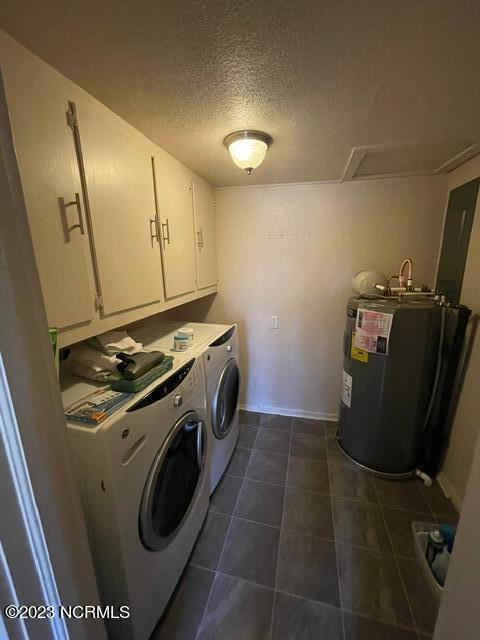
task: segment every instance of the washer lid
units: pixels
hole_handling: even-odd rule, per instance
[[[211,416],[213,434],[220,439],[226,437],[233,425],[234,418],[238,405],[240,385],[240,370],[237,361],[232,357],[226,364],[219,378],[216,390],[213,397]]]

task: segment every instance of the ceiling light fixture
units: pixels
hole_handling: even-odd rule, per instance
[[[235,132],[228,135],[223,141],[231,156],[233,161],[237,166],[246,171],[248,175],[262,163],[269,147],[273,141],[271,136],[263,132],[251,130],[244,130]]]

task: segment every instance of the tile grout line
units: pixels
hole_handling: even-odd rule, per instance
[[[247,465],[245,468],[245,476],[243,477],[233,509],[230,515],[230,519],[220,553],[215,568],[215,572],[205,605],[195,637],[195,640],[199,640],[205,618],[207,614],[209,604],[212,598],[213,588],[219,574],[220,563],[222,560],[230,531],[231,530],[234,516],[243,487],[247,473],[248,466],[252,456],[252,450],[249,449],[250,453]],[[240,424],[238,427],[238,436],[236,444],[235,442],[235,447],[228,463],[229,465],[238,447],[238,441],[240,437]],[[227,474],[225,471],[220,480],[219,484]],[[257,436],[255,433],[255,440]]]
[[[241,582],[264,589],[273,593],[279,593],[295,599],[303,601],[337,611],[341,614],[342,610],[339,606],[336,606],[324,601],[316,600],[287,591],[283,589],[275,589],[266,585],[258,583],[253,581],[220,571],[215,572],[207,567],[193,563],[189,563],[195,567],[211,573],[216,573],[228,577],[232,577]],[[349,609],[345,608],[343,611],[357,617],[389,626],[393,628],[416,633],[411,626],[407,626],[399,624],[395,624]]]
[[[272,528],[281,531],[281,530],[311,538],[315,540],[321,540],[334,543],[337,542],[345,546],[360,550],[371,551],[380,555],[391,556],[395,553],[370,547],[341,540],[337,540],[333,537],[331,538],[311,533],[307,533],[304,531],[270,524],[262,521],[254,520],[235,514],[235,519],[265,527]],[[209,511],[212,513],[231,518],[232,514],[211,510]],[[378,507],[380,506],[378,504],[370,503],[354,502],[357,504]],[[412,556],[405,556],[401,554],[395,554],[399,557],[412,560]],[[322,497],[331,497],[325,494],[313,494]],[[285,489],[285,486],[275,485],[279,488]],[[207,567],[203,567],[211,571],[215,571],[214,569]],[[246,478],[250,483],[252,479]]]
[[[293,428],[293,417],[290,421],[289,444],[285,480],[282,513],[279,536],[277,554],[274,589],[270,625],[268,636],[268,640],[272,639],[274,621],[274,617],[277,595],[277,586],[279,571],[280,552],[283,528],[285,516],[285,512],[289,467]]]
[[[243,477],[237,497],[230,517],[230,521],[227,529],[221,551],[216,565],[214,578],[213,578],[209,593],[198,628],[195,636],[195,640],[199,640],[205,618],[212,596],[213,590],[217,577],[221,573],[219,570],[224,554],[229,534],[231,530],[235,516],[236,509],[245,483],[248,468],[250,464],[253,449],[250,450],[248,462],[245,468],[245,473]],[[231,457],[229,463],[233,457],[238,445],[238,438]],[[253,444],[254,444],[259,431],[256,432]],[[228,474],[223,474],[222,479]]]
[[[409,597],[403,578],[397,556],[394,552],[393,540],[392,539],[383,510],[383,506],[380,501],[375,482],[372,482],[377,498],[385,529],[392,549],[392,553],[397,571],[399,576],[400,580],[406,599],[414,627],[415,632],[417,636],[418,640],[420,640],[420,634]]]
[[[419,480],[417,480],[420,484],[420,492],[426,503],[431,515],[432,515],[434,520],[438,525],[438,520],[436,514],[434,513],[429,501],[425,492],[425,486],[423,481]]]
[[[309,489],[306,489],[301,486],[291,485],[291,487],[297,490],[302,491],[306,493],[315,495],[323,497],[329,497],[331,493],[317,491],[313,491]],[[262,480],[258,480],[254,478],[247,478],[252,482],[260,484],[264,484],[269,486],[278,487],[284,487],[286,484],[282,484],[267,482]],[[301,458],[301,460],[308,461],[317,461],[310,458]],[[241,479],[241,477],[237,476],[227,476],[234,478]],[[346,498],[338,498],[341,500],[349,500]],[[318,461],[323,462],[327,465],[326,461]],[[358,502],[352,500],[350,502]],[[258,449],[251,451],[258,451]]]
[[[253,446],[250,450],[254,450],[263,453],[276,456],[277,457],[283,458],[287,458],[288,454],[283,453],[279,453],[272,450]],[[280,432],[285,434],[285,431]]]
[[[332,493],[330,470],[330,465],[328,445],[328,430],[324,422],[324,434],[326,451],[327,467],[330,493],[331,511],[333,534],[334,539],[335,559],[337,577],[340,606],[340,612],[343,639],[346,640],[343,603],[341,583],[337,549],[336,530],[335,524],[334,501],[334,497]]]
[[[248,478],[251,480],[255,482],[260,482],[264,484],[266,484],[270,486],[282,487],[283,485],[276,483],[269,482],[264,480],[258,480],[254,478]],[[243,477],[241,476],[230,474],[224,474],[227,476],[233,478],[239,479],[243,479]],[[251,449],[249,450],[253,453],[255,451],[260,451],[257,449]],[[280,456],[283,457],[287,457],[285,456]],[[262,452],[265,453],[267,452]]]
[[[451,517],[446,511],[442,514],[440,509],[437,511],[435,511],[428,498],[428,493],[433,487],[436,482],[445,499],[449,503],[451,508],[454,510],[457,523],[457,525],[460,515],[456,508],[453,504],[450,498],[447,497],[442,488],[436,477],[433,481],[432,487],[426,487],[422,481],[421,488],[422,492],[432,514],[437,524],[442,524],[442,522],[448,522]]]
[[[400,507],[388,505],[383,505],[386,509],[397,512],[429,517],[438,524],[438,516],[428,507],[429,512],[407,509]],[[378,497],[376,502],[365,500],[356,499],[349,496],[335,496],[335,500],[350,502],[357,504],[373,506],[379,506]],[[331,496],[331,493],[323,493],[318,491],[314,491],[298,486],[291,485],[294,488],[309,493],[324,497]],[[296,456],[290,456],[290,458],[328,464],[327,459],[319,459]],[[277,487],[283,487],[284,485],[263,480],[259,480],[254,478],[249,478],[250,481]],[[231,474],[225,474],[225,476],[242,480],[242,476]],[[224,513],[213,509],[209,509],[217,513]],[[282,457],[288,457],[280,454],[273,454]],[[269,452],[263,451],[263,453],[271,453]],[[255,449],[249,449],[253,452]],[[260,451],[258,448],[254,451]],[[355,471],[353,467],[350,468]]]

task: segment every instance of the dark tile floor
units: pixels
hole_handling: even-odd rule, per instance
[[[433,636],[437,608],[414,556],[410,525],[412,521],[456,522],[458,516],[439,488],[426,489],[416,480],[394,482],[371,477],[352,466],[339,450],[335,438],[336,424],[249,412],[240,412],[241,425],[238,445],[225,475],[211,500],[210,510],[188,566],[152,640],[425,640]]]

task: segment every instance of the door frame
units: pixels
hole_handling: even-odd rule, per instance
[[[99,599],[78,488],[73,478],[61,397],[48,331],[47,322],[14,147],[2,78],[0,73],[0,304],[2,319],[0,323],[0,453],[2,516],[0,523],[0,604],[41,605],[99,605]],[[52,620],[9,620],[2,615],[0,619],[0,634],[13,638],[41,637],[103,640],[106,636],[103,620],[61,619],[58,615]]]

